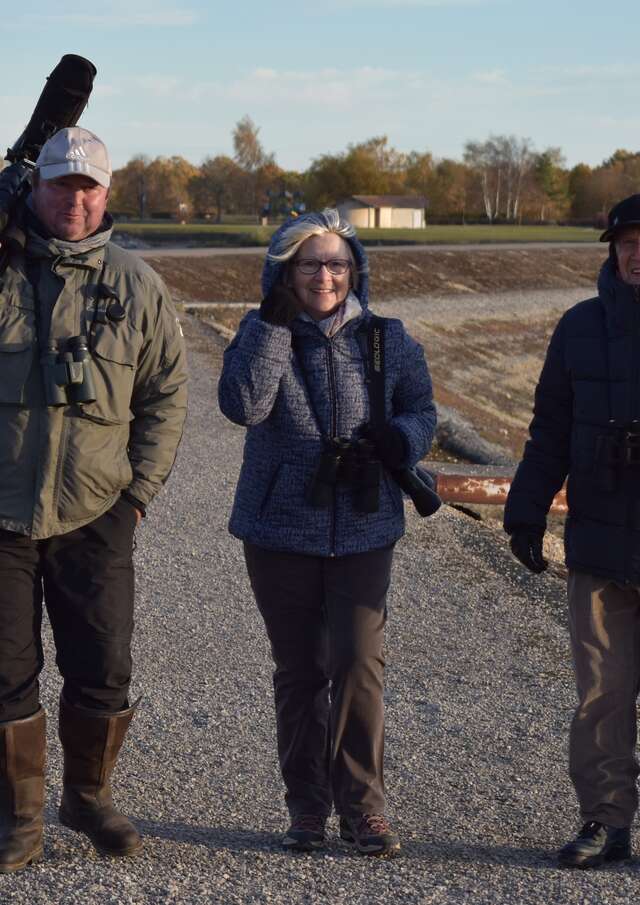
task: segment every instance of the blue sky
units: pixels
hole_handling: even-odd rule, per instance
[[[262,143],[282,167],[304,169],[314,157],[382,133],[401,151],[418,150],[461,159],[466,140],[482,140],[492,133],[529,137],[538,149],[559,145],[571,166],[581,161],[596,165],[618,148],[640,148],[639,54],[637,48],[638,6],[629,0],[608,4],[591,0],[318,0],[240,0],[177,2],[173,0],[108,0],[84,5],[75,0],[3,3],[1,30],[3,41],[0,69],[0,144],[4,149],[20,135],[48,74],[64,53],[78,53],[92,60],[98,69],[93,95],[80,123],[98,133],[109,145],[115,167],[141,152],[150,156],[180,154],[198,165],[207,155],[232,154],[231,134],[236,121],[248,113],[261,128]]]

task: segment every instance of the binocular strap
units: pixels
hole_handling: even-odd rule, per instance
[[[50,331],[50,321],[44,330],[42,304],[39,289],[40,270],[36,259],[25,255],[25,272],[28,280],[32,288],[34,299],[34,319],[37,345],[40,350],[42,343],[48,335]]]
[[[385,318],[373,314],[369,319],[367,326],[367,349],[368,355],[367,370],[368,374],[367,387],[370,403],[370,422],[375,427],[383,427],[386,422],[384,382],[385,360],[385,342],[384,338]]]

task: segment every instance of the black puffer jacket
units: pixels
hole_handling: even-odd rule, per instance
[[[616,444],[622,433],[635,425],[640,430],[640,292],[618,278],[611,261],[604,263],[598,282],[599,296],[577,304],[563,315],[553,334],[535,395],[534,415],[528,440],[506,503],[504,525],[509,534],[519,526],[546,526],[546,515],[556,492],[568,475],[567,489],[569,512],[565,532],[565,551],[567,567],[640,585],[640,466],[620,468],[606,463],[601,437],[613,437]]]

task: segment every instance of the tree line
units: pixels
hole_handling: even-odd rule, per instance
[[[180,156],[154,158],[136,156],[114,174],[110,208],[116,215],[140,218],[160,217],[182,219],[203,218],[220,223],[224,215],[279,218],[293,210],[318,209],[355,194],[422,195],[426,200],[427,220],[433,222],[543,223],[547,222],[602,223],[610,207],[619,199],[640,190],[640,152],[619,150],[595,168],[582,163],[568,169],[560,147],[537,151],[530,139],[507,135],[491,135],[486,141],[467,141],[462,160],[438,159],[427,151],[402,152],[390,146],[386,135],[349,145],[343,152],[316,156],[305,172],[287,171],[277,165],[274,154],[264,150],[256,124],[247,115],[237,123],[233,132],[233,156],[207,157],[198,167]]]

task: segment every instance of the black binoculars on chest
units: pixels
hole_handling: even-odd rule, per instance
[[[610,432],[599,435],[596,439],[596,451],[595,455],[596,469],[596,485],[606,492],[613,492],[617,488],[618,481],[623,474],[638,469],[637,473],[640,478],[640,422],[635,421],[622,425],[612,422]]]
[[[85,336],[75,336],[62,341],[50,341],[44,348],[40,359],[46,402],[46,406],[62,406],[70,404],[84,404],[96,401],[96,395],[92,372],[92,361]]]
[[[634,421],[627,425],[612,427],[611,433],[600,435],[596,438],[596,461],[602,465],[612,467],[640,467],[640,422]]]
[[[376,456],[373,443],[365,438],[352,441],[345,438],[333,438],[326,442],[308,491],[308,503],[316,508],[327,508],[332,505],[336,484],[351,486],[354,496],[354,508],[361,513],[376,513],[379,508],[380,483],[382,468],[380,461]]]

